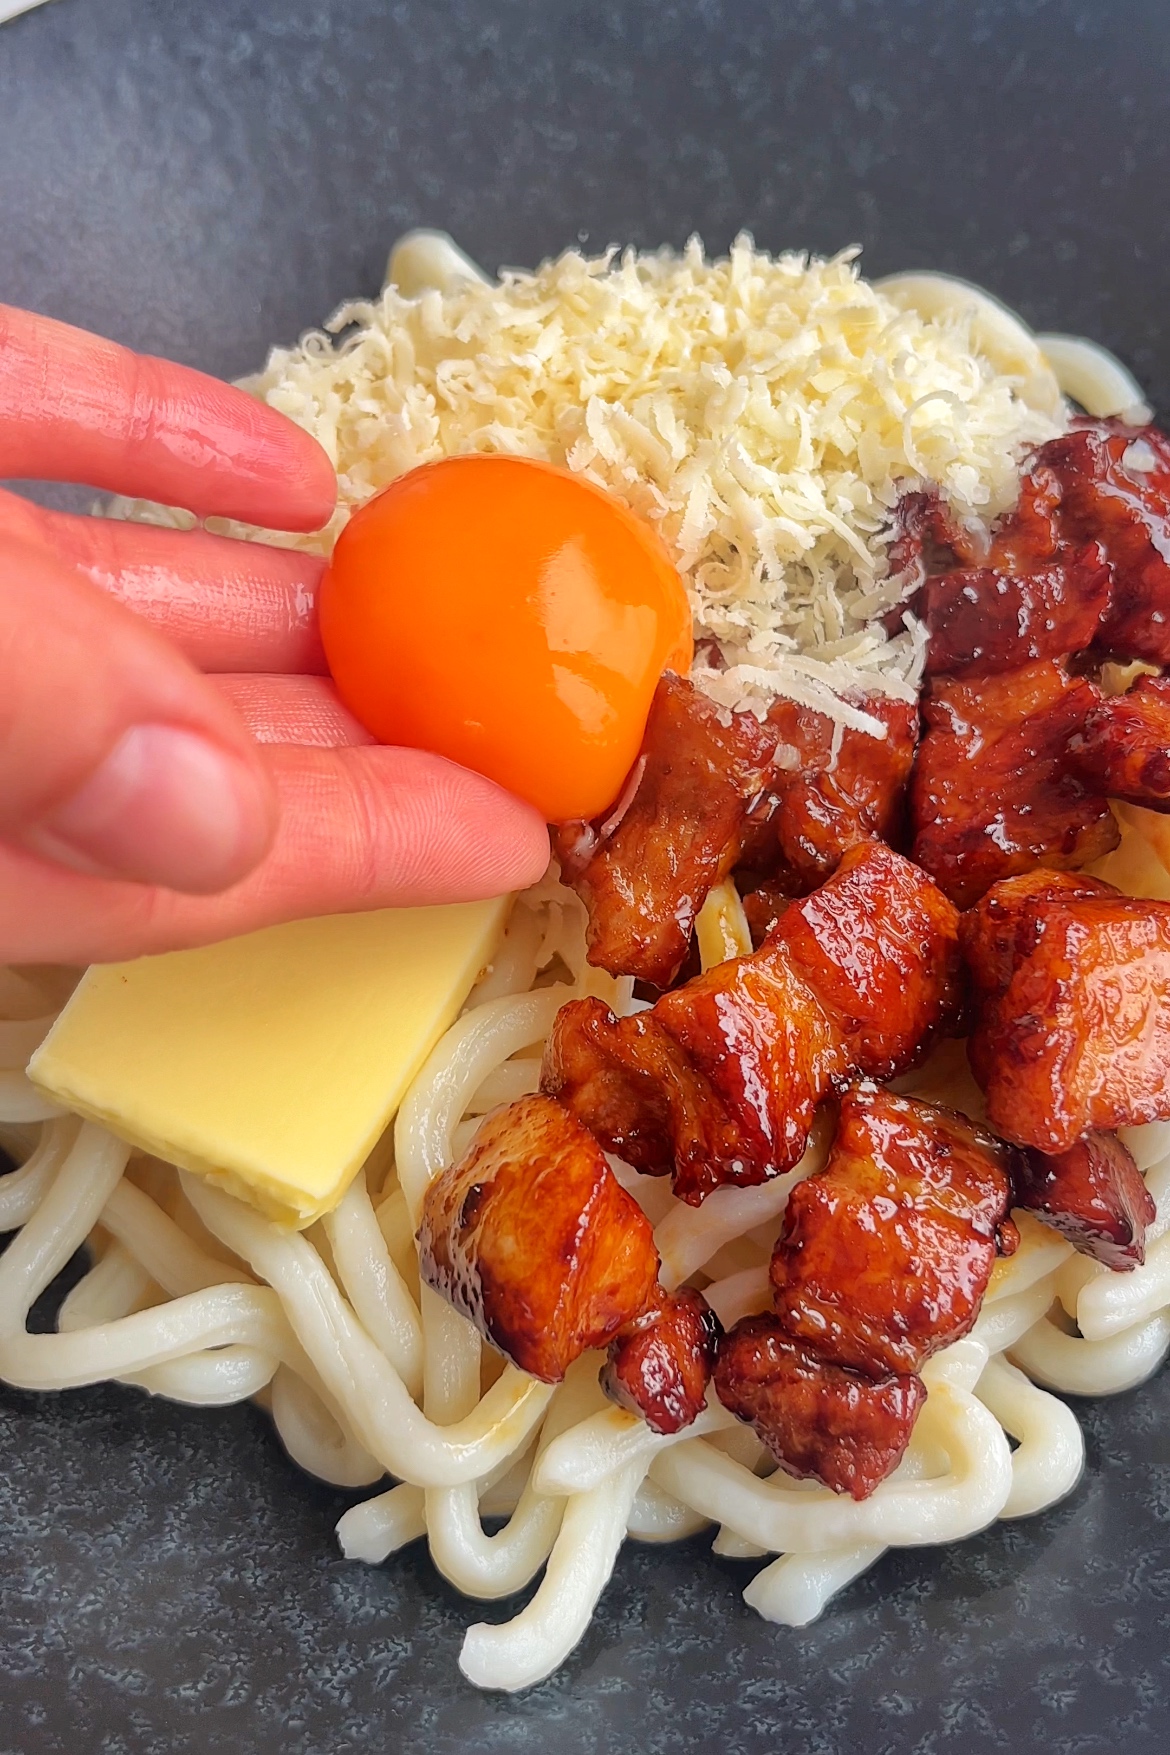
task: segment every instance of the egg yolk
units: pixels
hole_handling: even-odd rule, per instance
[[[424,465],[403,476],[353,515],[338,541],[320,593],[320,626],[330,669],[345,705],[379,741],[428,749],[476,770],[529,801],[551,822],[594,817],[613,804],[638,753],[655,686],[664,668],[686,674],[692,658],[691,618],[682,581],[655,534],[607,493],[565,472],[532,460],[478,454]]]

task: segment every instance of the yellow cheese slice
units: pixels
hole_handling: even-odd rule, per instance
[[[53,1098],[157,1156],[213,1178],[281,1221],[303,1227],[335,1205],[393,1116],[409,1084],[495,952],[511,898],[457,905],[337,916],[282,925],[221,944],[90,969],[28,1067],[31,1080]]]

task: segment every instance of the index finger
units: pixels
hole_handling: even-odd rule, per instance
[[[312,530],[327,521],[336,500],[336,480],[327,455],[308,433],[244,392],[190,368],[146,356],[52,319],[0,305],[0,477],[68,480],[186,508],[200,516],[219,515],[276,529]]]

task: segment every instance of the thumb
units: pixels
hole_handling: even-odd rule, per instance
[[[216,690],[153,631],[40,547],[0,535],[0,836],[76,870],[202,893],[222,890],[248,873],[264,856],[276,830],[276,803],[264,769],[240,722]]]

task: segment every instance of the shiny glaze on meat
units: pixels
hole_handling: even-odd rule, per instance
[[[566,879],[587,903],[589,961],[617,975],[631,975],[660,987],[669,987],[686,957],[695,918],[711,886],[725,876],[737,859],[749,808],[764,788],[776,742],[775,733],[748,713],[725,714],[690,683],[667,672],[657,687],[630,793],[598,828],[572,823],[554,830],[554,846]]]
[[[865,1082],[844,1093],[836,1136],[826,1168],[797,1184],[790,1197],[770,1268],[776,1314],[785,1333],[827,1361],[875,1376],[916,1371],[933,1352],[965,1335],[974,1324],[997,1255],[998,1235],[1009,1208],[1009,1150],[958,1113],[905,1098]]]
[[[673,1172],[675,1194],[694,1205],[719,1186],[756,1184],[793,1166],[802,1155],[817,1103],[861,1067],[889,1074],[906,1069],[954,1012],[958,922],[954,911],[921,871],[880,843],[869,843],[846,854],[834,876],[815,894],[790,905],[761,950],[718,966],[659,999],[650,1010],[619,1020],[598,1000],[573,1001],[558,1013],[545,1055],[542,1084],[610,1149],[647,1173]]]
[[[986,1092],[989,1122],[1007,1139],[1052,1155],[1065,1152],[1085,1134],[1170,1116],[1170,904],[1114,894],[1041,897],[1020,904],[1014,931],[1015,952],[1010,977],[1004,984],[1002,964],[996,967],[999,991],[987,983],[969,1050],[972,1069]],[[972,936],[968,953],[980,969],[978,941]]]
[[[1097,545],[1091,543],[1066,562],[1053,562],[1028,573],[1008,573],[989,567],[958,569],[928,580],[915,601],[915,610],[922,618],[930,633],[926,670],[928,675],[951,674],[969,678],[1018,668],[1036,659],[1064,657],[1090,647],[1111,599],[1112,575]]]
[[[559,1105],[542,1096],[531,1095],[486,1118],[463,1159],[436,1178],[427,1190],[419,1236],[421,1278],[473,1321],[484,1337],[524,1370],[548,1383],[559,1382],[570,1364],[587,1349],[605,1346],[615,1333],[644,1310],[656,1292],[659,1259],[648,1220],[614,1177],[595,1139]]]
[[[960,917],[959,932],[961,949],[969,973],[976,1003],[999,996],[1008,984],[1018,961],[1033,946],[1035,914],[1029,910],[1030,903],[1090,896],[1117,896],[1121,894],[1114,886],[1084,874],[1038,868],[992,885],[976,906]]]
[[[787,1335],[776,1317],[765,1314],[742,1318],[720,1344],[715,1373],[715,1389],[723,1405],[752,1428],[785,1471],[799,1478],[815,1478],[834,1490],[862,1501],[896,1467],[905,1451],[927,1391],[918,1375],[887,1375],[876,1379],[825,1361]]]
[[[984,674],[1019,668],[1035,658],[1065,656],[1087,650],[1170,665],[1170,442],[1156,427],[1129,428],[1117,421],[1085,419],[1068,433],[1038,447],[1023,478],[1018,506],[997,523],[984,554],[931,494],[911,493],[899,507],[890,551],[891,571],[904,577],[929,634],[928,672]]]
[[[542,1087],[566,1106],[607,1148],[648,1174],[671,1174],[678,1198],[696,1206],[718,1186],[757,1184],[798,1162],[818,1103],[845,1069],[843,1044],[811,990],[783,959],[765,951],[722,964],[660,999],[651,1010],[620,1020],[598,999],[571,1002],[559,1012],[545,1053]]]
[[[1125,694],[1102,700],[1088,715],[1082,729],[1075,734],[1069,746],[1074,766],[1086,783],[1109,796],[1162,812],[1170,811],[1170,679],[1139,676]]]
[[[633,1323],[610,1343],[608,1361],[601,1374],[601,1385],[610,1398],[631,1413],[640,1416],[655,1433],[672,1434],[691,1424],[703,1408],[722,1329],[716,1316],[700,1292],[685,1287],[672,1295],[663,1291]]]
[[[769,709],[768,723],[778,736],[770,793],[757,809],[755,832],[746,839],[741,862],[766,879],[776,879],[792,894],[804,893],[830,877],[846,850],[876,836],[895,845],[902,836],[905,790],[912,766],[918,731],[917,705],[880,694],[850,694],[848,701],[885,727],[884,738],[836,723],[824,714],[782,698]]]
[[[1042,446],[1036,457],[1060,482],[1061,498],[1058,519],[1062,535],[1069,541],[1095,541],[1100,544],[1113,572],[1112,606],[1095,640],[1099,649],[1124,659],[1142,659],[1160,666],[1170,664],[1170,443],[1156,427],[1131,428],[1114,421],[1083,421],[1069,433]]]
[[[911,854],[960,908],[972,905],[993,882],[1038,865],[1061,869],[1089,863],[1116,846],[1119,833],[1105,797],[1072,770],[1068,745],[1102,697],[1093,683],[1071,679],[1054,661],[1042,659],[1019,670],[970,682],[935,679],[922,702],[926,733],[919,748],[910,794],[914,839]]]
[[[949,1025],[957,1009],[960,973],[959,916],[950,902],[919,868],[879,842],[853,849],[843,857],[833,879],[807,897],[791,903],[778,920],[768,944],[783,949],[789,961],[806,980],[844,1039],[849,1068],[872,1078],[890,1079],[911,1068],[937,1033]]]
[[[1026,1208],[1067,1237],[1077,1249],[1116,1271],[1130,1270],[1144,1262],[1146,1230],[1156,1217],[1156,1206],[1130,1152],[1114,1134],[1091,1132],[1062,1154],[1051,1156],[1031,1150],[1018,1154],[1014,1172],[1014,1205]]]

